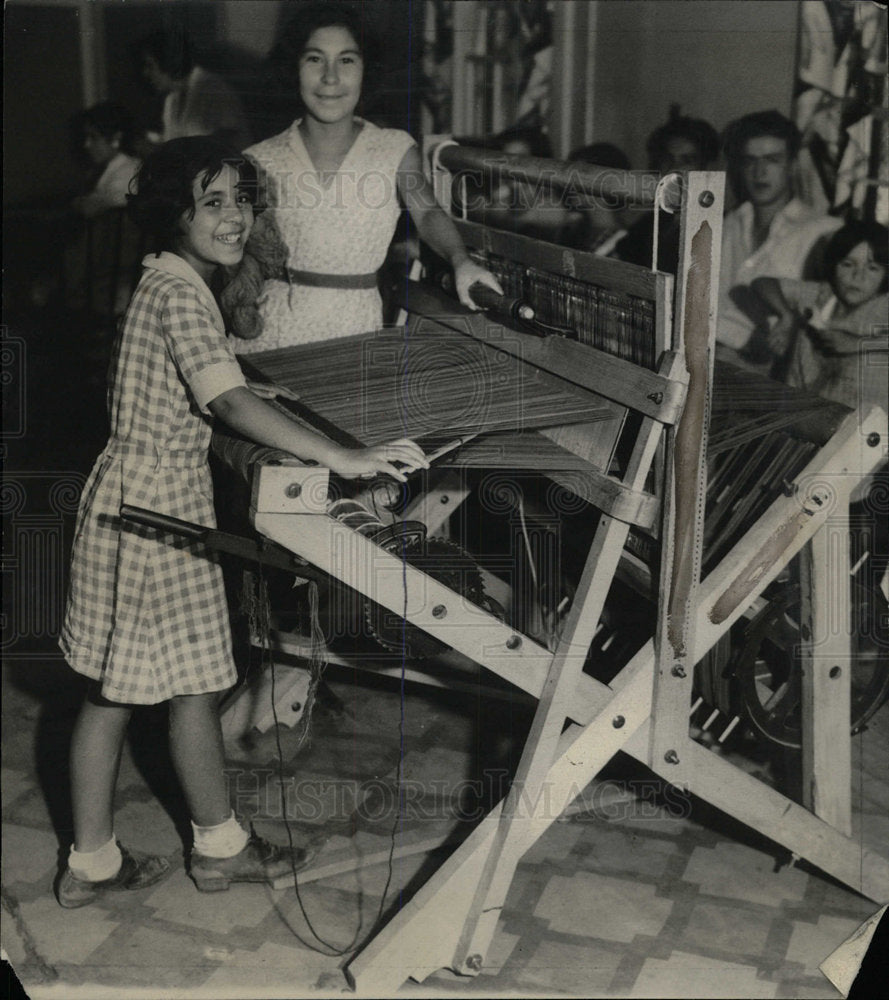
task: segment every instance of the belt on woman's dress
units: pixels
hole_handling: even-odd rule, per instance
[[[366,289],[377,288],[378,280],[376,272],[364,274],[329,274],[305,271],[286,268],[285,272],[286,278],[290,283],[316,287],[340,289]]]

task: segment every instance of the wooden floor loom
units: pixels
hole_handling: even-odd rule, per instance
[[[529,301],[544,327],[470,313],[428,287],[409,284],[407,337],[385,333],[250,357],[256,372],[301,394],[293,409],[333,435],[370,443],[405,433],[429,442],[485,431],[434,473],[405,516],[437,531],[467,494],[466,467],[534,468],[602,511],[571,606],[552,650],[329,515],[311,494],[311,470],[267,464],[255,467],[253,523],[261,534],[537,699],[537,710],[510,791],[417,893],[347,966],[347,973],[362,994],[385,995],[410,977],[421,980],[442,966],[470,976],[480,972],[519,859],[619,749],[632,755],[669,783],[683,787],[876,902],[889,899],[889,863],[851,837],[849,708],[850,630],[827,625],[829,616],[847,612],[849,566],[844,519],[851,490],[879,464],[885,450],[886,413],[829,412],[790,393],[788,407],[810,407],[809,426],[822,425],[804,449],[766,447],[758,459],[761,479],[730,497],[731,468],[716,464],[721,489],[708,495],[706,476],[724,175],[690,172],[681,176],[681,252],[675,284],[670,276],[459,221],[461,236],[507,284],[506,292]],[[689,737],[693,670],[798,554],[803,554],[804,588],[814,641],[807,646],[803,724],[806,808],[748,776]],[[606,685],[583,669],[612,581],[633,552],[658,541],[654,591],[658,596],[656,633]],[[581,167],[568,180],[597,197],[634,189],[636,203],[654,204],[654,177]],[[451,189],[449,172],[492,169],[483,154],[444,143],[434,154],[441,197]],[[518,179],[566,181],[556,163],[502,156],[494,169]],[[754,431],[737,424],[739,444],[787,426],[760,406]],[[727,374],[720,399],[752,392],[749,377]],[[475,405],[455,404],[454,386],[469,384]],[[519,386],[499,410],[497,385]],[[423,353],[454,367],[451,383]],[[706,516],[710,518],[709,558],[702,580]],[[724,423],[714,434],[729,442],[733,427]]]

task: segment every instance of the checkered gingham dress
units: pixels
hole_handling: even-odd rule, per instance
[[[229,621],[221,570],[211,554],[196,543],[171,534],[122,522],[118,512],[123,502],[205,525],[215,525],[208,452],[212,423],[206,405],[221,392],[246,383],[225,335],[223,322],[212,294],[197,273],[179,256],[165,253],[145,258],[143,275],[127,311],[109,377],[110,438],[84,488],[76,525],[67,608],[60,645],[73,669],[100,682],[103,696],[118,703],[155,704],[174,696],[222,691],[235,682]]]

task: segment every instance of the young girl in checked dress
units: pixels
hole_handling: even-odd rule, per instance
[[[475,309],[468,288],[477,281],[503,293],[495,277],[470,259],[450,217],[436,204],[432,188],[424,176],[417,144],[405,130],[378,127],[355,114],[366,78],[375,63],[369,25],[350,7],[330,2],[301,4],[280,49],[279,60],[295,79],[304,112],[287,130],[245,151],[261,168],[268,209],[255,230],[238,275],[220,297],[231,318],[237,353],[249,353],[372,331],[382,326],[382,303],[375,274],[383,265],[404,204],[420,238],[453,267],[455,289],[463,305]]]
[[[138,193],[130,198],[133,217],[156,237],[165,251],[145,258],[143,274],[127,312],[110,373],[109,403],[111,435],[84,489],[76,527],[66,616],[60,644],[72,668],[91,680],[71,741],[71,772],[75,838],[57,898],[65,908],[86,905],[108,890],[137,889],[157,882],[171,867],[165,858],[145,855],[118,845],[113,832],[113,795],[126,727],[134,705],[168,702],[171,755],[192,819],[195,839],[189,872],[201,891],[225,890],[232,881],[271,881],[307,863],[303,848],[282,849],[246,832],[231,810],[223,770],[225,760],[216,700],[236,680],[221,570],[205,549],[157,531],[122,523],[118,511],[124,502],[205,525],[214,525],[211,479],[207,459],[213,417],[261,443],[313,460],[347,477],[385,472],[403,481],[405,471],[428,465],[419,447],[407,439],[367,449],[346,450],[290,421],[250,392],[230,346],[209,284],[218,266],[238,264],[253,223],[255,174],[243,157],[207,137],[172,140],[147,159],[137,178]]]

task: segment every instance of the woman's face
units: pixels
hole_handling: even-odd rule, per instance
[[[886,275],[886,269],[875,260],[871,246],[866,242],[861,242],[836,264],[834,279],[834,286],[837,296],[846,306],[857,307],[874,297],[880,290]]]
[[[334,123],[352,116],[360,98],[364,65],[359,45],[346,27],[331,26],[318,29],[312,33],[299,59],[299,72],[300,94],[308,114],[324,123]]]

